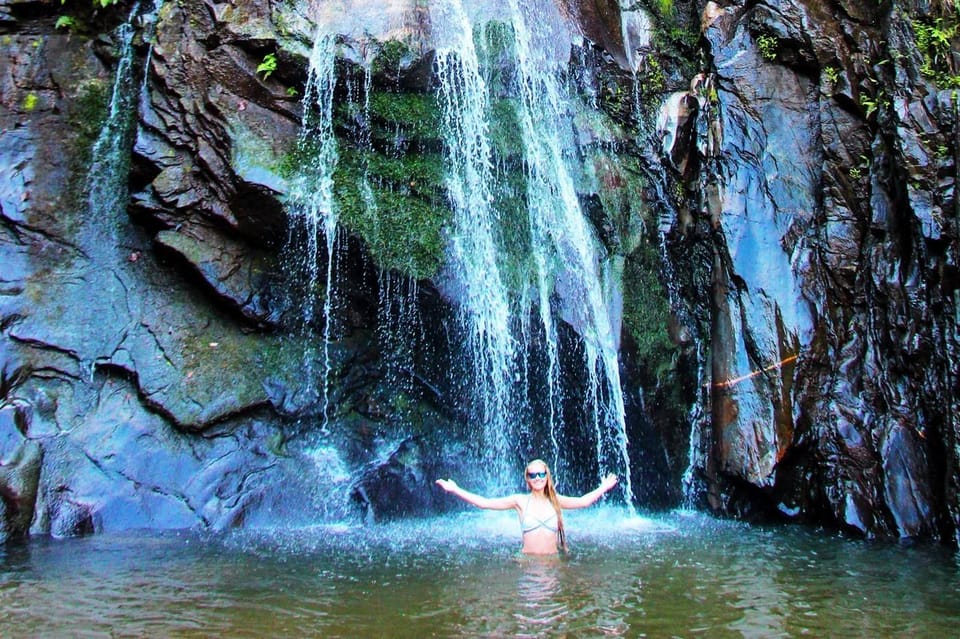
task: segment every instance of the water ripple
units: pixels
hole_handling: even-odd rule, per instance
[[[853,541],[796,527],[761,529],[688,514],[636,519],[614,509],[600,509],[568,518],[573,553],[564,559],[519,557],[517,519],[477,511],[440,519],[370,527],[322,526],[296,530],[240,531],[223,536],[134,534],[7,545],[0,557],[0,636],[167,637],[354,637],[359,636],[434,637],[639,637],[952,636],[960,619],[960,570],[954,555],[935,547],[902,548]]]

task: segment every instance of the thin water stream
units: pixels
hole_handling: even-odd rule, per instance
[[[960,617],[960,570],[956,557],[940,547],[909,548],[851,540],[797,527],[764,529],[679,511],[647,520],[608,507],[568,513],[572,554],[566,559],[534,559],[517,557],[518,527],[515,515],[472,511],[437,519],[367,527],[344,524],[289,530],[246,531],[205,538],[186,533],[162,536],[110,535],[0,547],[0,636],[329,637],[498,637],[510,636],[633,637],[954,637]]]

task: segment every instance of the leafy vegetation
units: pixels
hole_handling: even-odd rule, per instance
[[[860,94],[859,103],[864,109],[866,119],[870,119],[872,115],[880,109],[889,107],[891,103],[882,90],[879,90],[875,96],[871,96],[865,93]]]
[[[34,93],[28,93],[24,99],[22,104],[22,108],[25,112],[29,113],[36,109],[39,102],[38,96]]]
[[[835,84],[839,80],[840,76],[840,71],[837,67],[833,66],[828,66],[823,69],[823,74],[831,84]]]
[[[766,60],[771,62],[776,60],[777,56],[777,52],[779,45],[779,40],[775,35],[764,34],[757,37],[757,44],[761,57]]]
[[[952,53],[955,48],[955,43],[960,35],[960,7],[950,16],[933,18],[925,16],[913,20],[912,24],[917,40],[917,46],[923,57],[923,61],[920,70],[923,75],[942,88],[960,88],[960,71],[953,66]]]
[[[271,74],[277,70],[278,66],[278,61],[275,53],[270,53],[265,55],[262,61],[258,66],[255,73],[262,73],[264,80],[268,79]]]

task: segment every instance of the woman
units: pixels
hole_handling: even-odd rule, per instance
[[[521,525],[523,544],[521,550],[524,554],[539,555],[557,554],[560,549],[567,550],[561,509],[576,509],[590,506],[619,482],[617,476],[612,474],[606,476],[597,488],[579,497],[570,497],[558,494],[555,489],[549,469],[544,461],[537,459],[528,463],[525,472],[525,480],[530,491],[526,494],[518,494],[497,498],[489,498],[466,491],[449,479],[439,479],[435,482],[446,491],[477,507],[494,510],[517,509]]]

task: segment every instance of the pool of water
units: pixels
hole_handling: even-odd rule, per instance
[[[240,531],[222,535],[134,533],[0,545],[0,637],[70,636],[231,637],[540,637],[672,637],[937,637],[956,636],[960,627],[960,565],[954,553],[936,546],[905,547],[861,542],[799,527],[761,528],[680,512],[646,518],[607,507],[565,514],[572,553],[564,559],[521,558],[517,553],[519,531],[515,515],[474,511],[431,520],[371,526],[348,524],[281,530]]]

